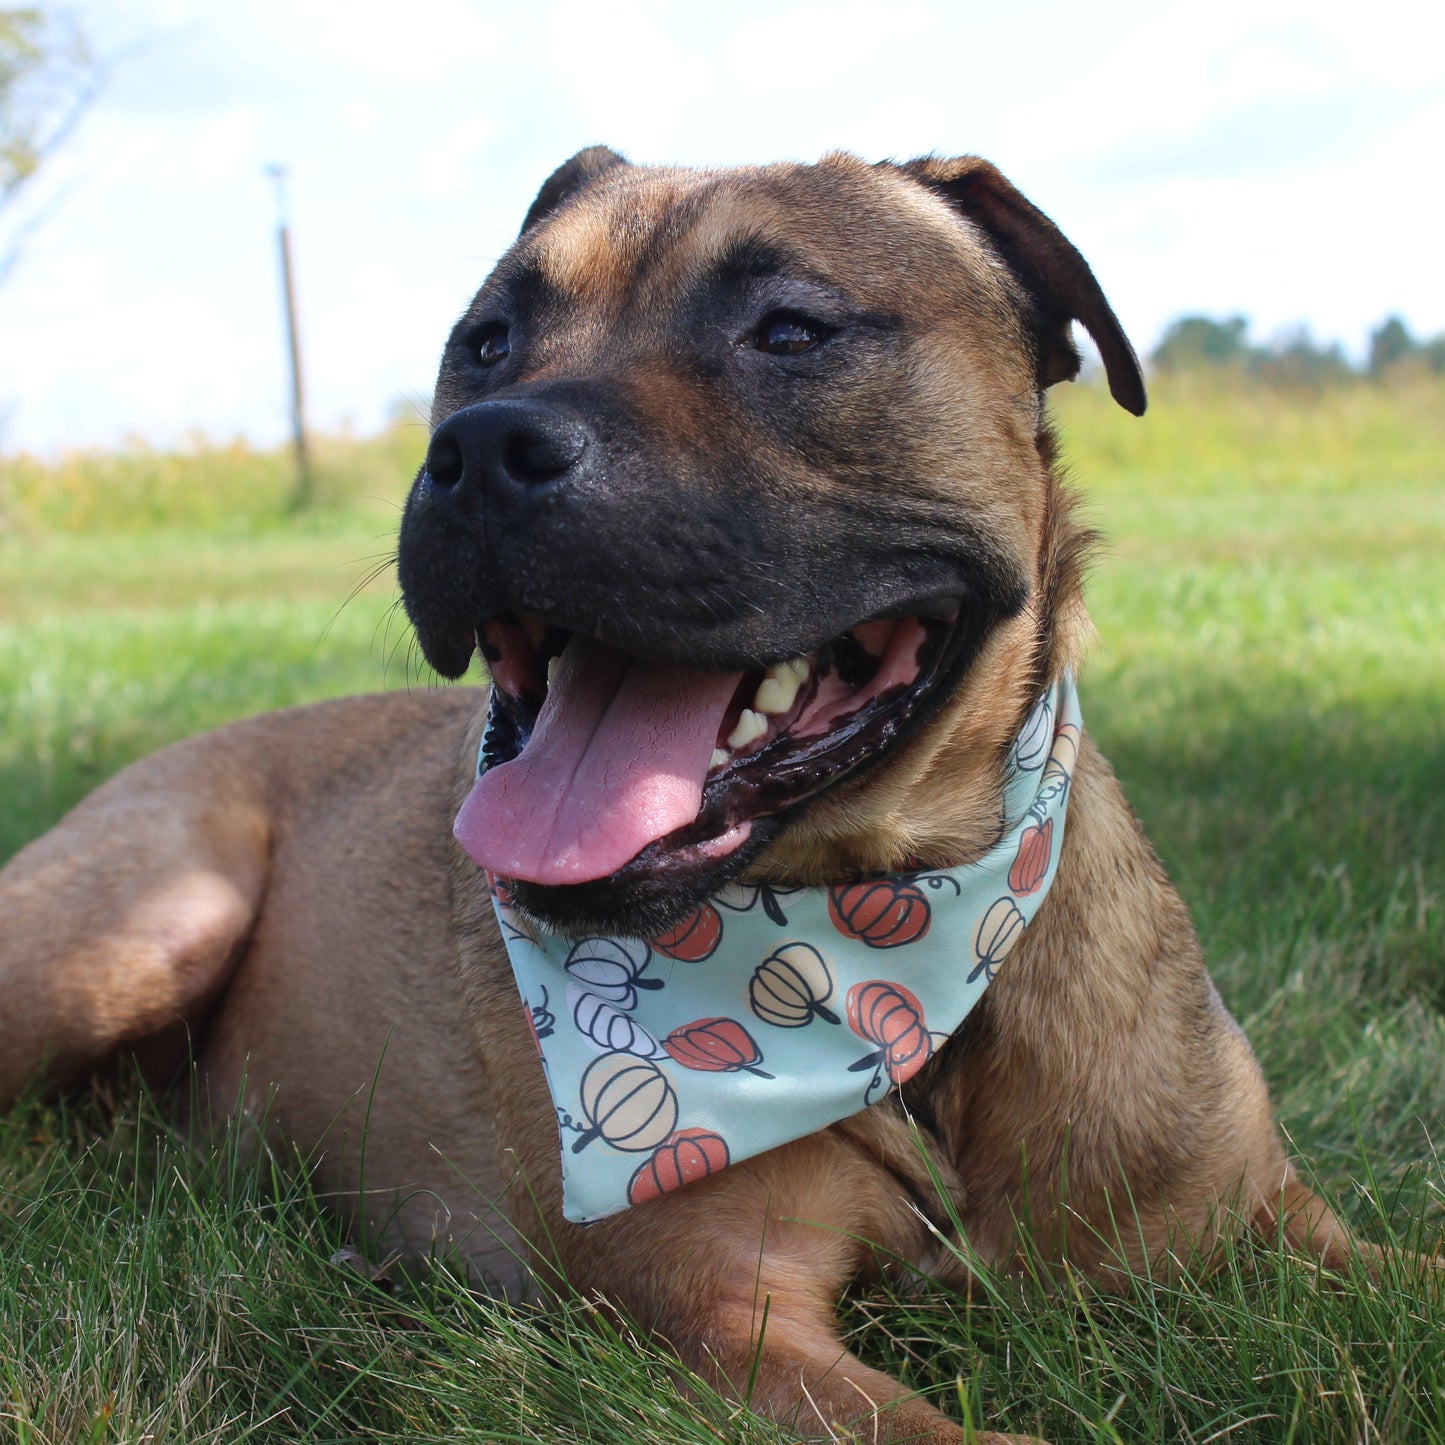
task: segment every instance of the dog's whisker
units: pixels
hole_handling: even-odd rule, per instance
[[[345,610],[349,606],[379,578],[395,567],[397,553],[393,550],[370,560],[371,564],[358,580],[353,583],[340,604],[323,627],[313,648],[313,653],[328,636]]]

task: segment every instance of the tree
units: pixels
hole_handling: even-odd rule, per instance
[[[1242,316],[1231,317],[1221,322],[1205,316],[1185,316],[1171,323],[1151,357],[1154,364],[1164,371],[1183,371],[1205,366],[1243,364],[1249,360],[1252,351],[1245,340],[1249,322]]]
[[[1354,375],[1339,343],[1318,344],[1304,325],[1299,325],[1278,335],[1268,348],[1256,352],[1252,360],[1251,371],[1270,385],[1308,391],[1316,391],[1347,382]]]
[[[78,30],[69,22],[47,17],[40,7],[0,7],[0,226],[0,283],[16,265],[24,239],[45,216],[42,210],[11,224],[18,205],[45,164],[73,132],[98,89],[102,74]]]
[[[1379,379],[1390,369],[1414,355],[1419,349],[1402,320],[1397,316],[1391,316],[1370,335],[1368,369],[1371,377]]]

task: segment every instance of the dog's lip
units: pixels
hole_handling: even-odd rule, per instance
[[[867,621],[895,620],[910,617],[916,617],[939,622],[951,623],[956,620],[963,605],[963,599],[955,593],[940,592],[922,595],[874,613]]]
[[[733,876],[736,872],[736,858],[749,856],[748,845],[755,841],[755,823],[762,820],[744,819],[717,836],[682,842],[674,836],[664,837],[649,844],[607,877],[581,886],[585,888],[599,887],[619,894],[658,877],[674,882],[689,874]],[[547,888],[547,892],[581,891],[563,888]]]

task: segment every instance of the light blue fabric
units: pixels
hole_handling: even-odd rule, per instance
[[[915,1073],[967,1016],[1041,904],[1055,875],[1082,723],[1073,680],[1066,676],[1037,704],[1011,750],[1005,798],[1007,825],[1002,842],[978,861],[954,869],[861,879],[851,884],[797,890],[730,884],[673,933],[651,940],[593,937],[575,941],[547,934],[513,911],[493,879],[493,900],[525,1008],[542,1054],[562,1140],[565,1215],[572,1222],[592,1222],[859,1112]]]

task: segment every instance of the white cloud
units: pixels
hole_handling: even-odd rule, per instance
[[[1065,228],[1095,266],[1134,337],[1146,348],[1167,320],[1187,309],[1250,313],[1260,336],[1297,319],[1359,347],[1370,324],[1398,310],[1422,333],[1445,329],[1433,187],[1445,110],[1442,19],[1410,0],[1374,0],[1367,13],[1310,0],[1218,0],[1206,9],[1172,0],[964,7],[942,0],[738,0],[723,9],[644,0],[539,0],[526,10],[488,0],[414,0],[402,15],[377,0],[258,0],[222,8],[207,0],[83,0],[80,17],[102,50],[120,49],[110,87],[36,199],[59,201],[0,298],[0,409],[18,399],[9,440],[39,446],[111,436],[141,424],[163,437],[195,426],[279,436],[286,409],[271,198],[260,168],[272,159],[288,164],[308,382],[317,421],[381,418],[397,393],[426,391],[443,337],[550,169],[583,144],[607,141],[640,160],[710,163],[811,157],[841,145],[867,157],[972,151],[990,156]]]
[[[479,154],[497,136],[497,125],[489,118],[478,116],[459,122],[439,141],[427,145],[417,159],[416,172],[417,194],[426,201],[446,201],[459,198],[478,187],[482,179],[478,172],[477,161]]]
[[[343,122],[349,131],[358,136],[367,137],[374,135],[378,131],[379,119],[376,106],[368,100],[353,100],[343,105],[341,113]]]

